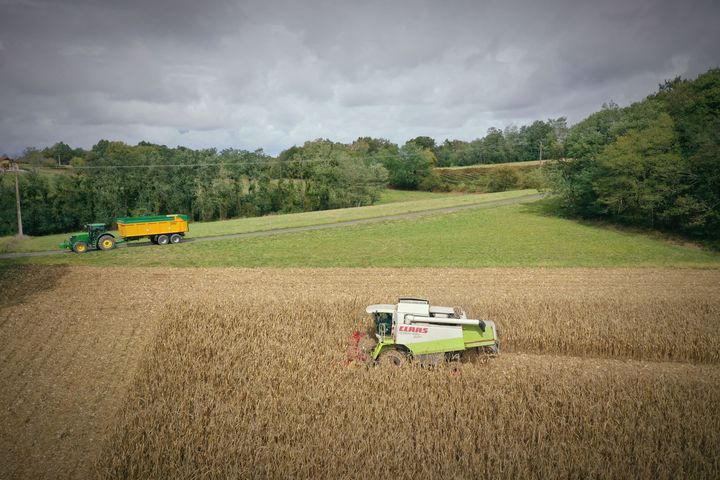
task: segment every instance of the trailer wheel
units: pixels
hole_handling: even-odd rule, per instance
[[[170,243],[175,244],[177,244],[181,242],[182,238],[182,236],[178,234],[172,234],[170,237]]]
[[[156,241],[158,245],[167,245],[169,242],[169,237],[166,235],[159,235],[158,237],[157,235]]]
[[[113,249],[115,246],[115,239],[110,235],[106,235],[101,237],[98,241],[98,248],[104,251]]]
[[[394,348],[390,348],[382,351],[378,357],[378,362],[380,365],[384,365],[401,366],[407,363],[408,359],[406,354]]]
[[[83,253],[87,252],[88,248],[87,242],[83,241],[76,241],[72,246],[72,251],[76,253]]]
[[[154,236],[149,237],[152,244],[157,244],[157,236],[156,236],[152,235]]]

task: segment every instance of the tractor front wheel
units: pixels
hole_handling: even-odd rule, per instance
[[[169,242],[169,237],[166,235],[159,235],[158,237],[157,235],[156,241],[158,245],[167,245]]]
[[[401,366],[408,362],[408,358],[406,354],[394,348],[390,348],[382,351],[378,357],[378,364],[382,365],[386,365]]]
[[[108,235],[106,235],[101,237],[98,241],[98,248],[104,251],[113,249],[115,246],[115,240],[112,236]]]
[[[182,238],[182,236],[178,234],[172,234],[170,237],[170,243],[175,244],[177,244],[181,242]]]
[[[87,252],[88,248],[88,244],[84,241],[76,241],[72,246],[72,251],[76,253],[83,253]]]

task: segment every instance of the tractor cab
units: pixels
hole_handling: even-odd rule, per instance
[[[107,232],[107,225],[103,223],[92,223],[84,225],[87,229],[89,245],[97,245],[97,241],[103,234]]]
[[[115,247],[115,239],[113,235],[108,232],[106,223],[92,223],[84,225],[87,231],[71,237],[63,243],[59,247],[69,249],[76,253],[84,253],[89,250],[95,249],[108,250]]]

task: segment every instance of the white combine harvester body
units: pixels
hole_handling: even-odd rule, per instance
[[[365,310],[373,316],[375,327],[375,334],[377,341],[367,352],[372,359],[380,359],[388,355],[400,361],[398,352],[408,357],[423,357],[457,353],[472,349],[480,350],[496,354],[500,351],[495,323],[487,320],[468,319],[465,313],[459,308],[436,306],[431,306],[427,300],[416,298],[401,298],[397,304],[386,304],[370,305]]]

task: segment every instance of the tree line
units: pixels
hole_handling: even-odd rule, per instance
[[[666,230],[710,241],[720,238],[720,70],[713,69],[691,81],[678,78],[664,82],[656,93],[623,109],[612,102],[569,129],[565,117],[534,122],[520,127],[490,128],[485,136],[472,141],[446,140],[440,144],[428,136],[414,137],[401,146],[382,138],[361,137],[347,145],[322,138],[289,148],[274,157],[258,151],[174,148],[142,142],[134,146],[102,139],[88,151],[61,142],[44,149],[28,148],[18,160],[28,172],[20,175],[25,231],[32,235],[72,231],[91,221],[109,222],[120,216],[177,212],[188,213],[196,221],[349,207],[374,204],[385,186],[415,190],[490,190],[541,186],[548,175],[565,211],[583,218],[602,218],[631,225]],[[539,179],[538,172],[506,168],[467,182],[469,171],[458,172],[459,179],[439,175],[435,167],[506,163],[550,158],[557,159]],[[0,175],[0,235],[15,234],[14,181],[10,175]]]
[[[573,127],[565,143],[565,155],[573,160],[559,162],[552,167],[553,184],[563,206],[569,213],[585,218],[601,218],[629,225],[674,232],[707,242],[716,248],[720,247],[720,69],[712,69],[693,80],[674,79],[661,84],[658,91],[642,101],[623,108],[611,103]]]
[[[437,184],[432,170],[436,160],[433,152],[409,141],[401,147],[387,140],[363,137],[348,145],[321,138],[286,150],[276,157],[257,151],[174,148],[142,142],[134,146],[102,139],[88,151],[72,148],[61,142],[42,150],[29,147],[18,161],[25,171],[20,177],[24,231],[31,235],[43,235],[77,230],[90,221],[110,223],[117,217],[174,212],[188,213],[195,221],[204,221],[369,205],[377,201],[382,190],[389,185],[397,188],[432,190]],[[16,233],[14,205],[14,178],[7,174],[0,176],[0,236]]]
[[[142,142],[136,146],[102,140],[91,149],[69,159],[73,166],[48,172],[47,168],[30,168],[19,176],[24,229],[30,236],[79,230],[85,223],[96,222],[112,223],[118,217],[176,212],[189,214],[195,221],[202,221],[367,205],[374,203],[387,182],[388,172],[382,165],[354,157],[341,149],[335,149],[330,141],[307,142],[306,147],[314,153],[284,161],[268,156],[261,151],[251,152],[231,149],[218,152],[213,149],[195,150],[182,147],[172,148]],[[2,174],[0,178],[0,235],[15,234],[16,230],[14,174]]]

